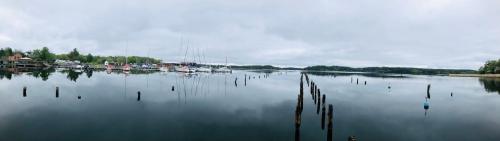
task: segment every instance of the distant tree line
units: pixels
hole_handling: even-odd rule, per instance
[[[477,72],[473,70],[457,69],[436,69],[418,68],[396,67],[374,67],[356,68],[341,66],[312,66],[304,68],[304,70],[317,71],[336,71],[357,72],[363,72],[384,73],[405,74],[418,74],[429,75],[448,74],[458,74],[471,73],[475,73]]]
[[[44,62],[51,63],[55,62],[55,60],[62,60],[79,61],[83,63],[96,64],[102,64],[106,61],[114,63],[123,64],[127,61],[132,64],[137,63],[139,64],[150,63],[154,64],[161,63],[161,60],[148,57],[132,56],[127,57],[123,56],[95,56],[91,54],[81,54],[76,48],[66,54],[56,54],[51,52],[46,46],[41,49],[35,49],[30,51],[24,52],[18,50],[14,51],[8,47],[6,48],[0,48],[0,58],[11,56],[17,53],[21,54],[24,57],[28,57],[36,61],[40,61]]]
[[[481,68],[480,66],[479,73],[484,74],[500,74],[500,59],[498,60],[493,60],[487,61]]]

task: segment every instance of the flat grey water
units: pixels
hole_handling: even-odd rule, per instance
[[[126,74],[100,72],[86,73],[67,72],[6,74],[4,71],[0,76],[0,141],[67,140],[90,140],[94,141],[125,140],[161,140],[178,141],[251,140],[296,140],[295,111],[299,89],[300,71],[284,71],[269,73],[267,78],[265,73],[245,71],[236,71],[231,74],[202,74],[190,76],[178,73]],[[340,74],[334,75],[320,73],[308,75],[326,96],[326,104],[333,104],[333,140],[347,140],[347,136],[355,136],[360,140],[406,140],[415,141],[426,140],[431,141],[454,140],[500,140],[500,81],[492,79],[464,78],[433,76],[382,77],[378,75],[350,75]],[[321,111],[318,115],[308,88],[305,83],[304,106],[298,139],[307,141],[327,139],[327,130],[321,130]],[[431,84],[430,108],[425,111],[424,106],[427,84]],[[245,86],[244,79],[245,74],[252,77]],[[57,86],[61,91],[57,99],[54,92]],[[22,89],[27,86],[27,92],[24,98]],[[139,101],[137,91],[142,93]],[[357,77],[361,83],[356,84]],[[355,80],[351,84],[351,77]]]

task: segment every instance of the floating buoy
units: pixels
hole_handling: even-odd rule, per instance
[[[427,102],[424,102],[424,109],[427,110],[431,107],[430,106],[429,102],[425,101]]]
[[[79,99],[81,99],[81,96],[76,97]]]

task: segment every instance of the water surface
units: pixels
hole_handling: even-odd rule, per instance
[[[90,140],[94,141],[121,140],[191,140],[195,141],[232,140],[254,141],[259,140],[327,140],[327,129],[321,129],[321,112],[317,114],[317,108],[310,94],[308,85],[304,84],[304,107],[301,118],[300,132],[296,133],[295,122],[295,113],[300,82],[300,71],[259,72],[251,71],[236,71],[231,74],[209,74],[187,75],[180,73],[135,73],[131,74],[98,72],[76,72],[72,71],[54,72],[50,71],[15,73],[1,71],[0,78],[0,140]],[[438,76],[412,76],[390,75],[310,73],[309,78],[316,83],[326,97],[326,105],[333,104],[333,140],[347,140],[347,136],[355,136],[360,140],[428,140],[432,141],[453,140],[500,140],[500,81],[494,79],[462,78]],[[427,84],[431,84],[430,108],[425,111],[424,106]],[[59,97],[55,96],[56,87],[59,87]],[[23,96],[23,87],[27,88],[26,96]],[[251,78],[245,84],[245,75]],[[138,91],[142,94],[138,100]]]

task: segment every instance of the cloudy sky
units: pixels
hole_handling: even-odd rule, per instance
[[[24,51],[47,46],[54,52],[61,53],[67,52],[76,47],[82,52],[103,55],[136,55],[156,57],[170,62],[183,60],[187,45],[189,48],[188,58],[205,56],[204,62],[224,62],[226,55],[231,64],[268,64],[288,66],[329,65],[342,65],[355,67],[378,66],[397,66],[447,68],[461,68],[476,69],[486,60],[500,58],[500,0],[247,0],[72,0],[0,0],[0,47],[11,47]]]

